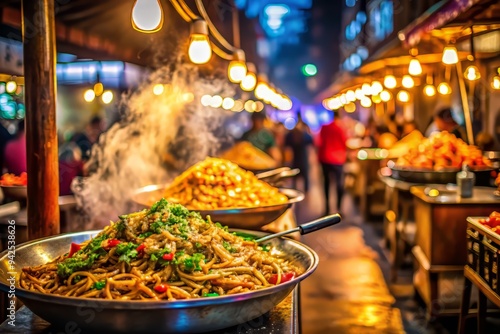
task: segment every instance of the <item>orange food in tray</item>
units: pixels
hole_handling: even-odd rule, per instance
[[[7,173],[1,176],[0,181],[0,185],[3,186],[27,186],[27,174],[25,171],[18,176],[14,175],[16,174]]]
[[[454,135],[445,131],[431,135],[429,138],[424,138],[420,144],[410,150],[409,152],[398,159],[396,165],[399,167],[412,167],[422,169],[429,169],[437,171],[447,169],[460,169],[463,163],[465,163],[472,168],[476,167],[487,167],[488,160],[484,158],[480,149],[475,146],[469,145]]]
[[[495,211],[493,212],[492,212],[488,218],[479,220],[480,223],[492,229],[492,231],[496,232],[496,233],[500,234],[500,213]]]

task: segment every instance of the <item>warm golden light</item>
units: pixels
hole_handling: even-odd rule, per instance
[[[373,103],[378,104],[382,102],[381,97],[378,95],[372,95],[371,100],[372,98]]]
[[[372,106],[372,100],[368,97],[364,96],[366,97],[363,97],[360,101],[361,106],[365,107],[363,108],[368,108]]]
[[[104,91],[101,97],[103,103],[108,104],[112,102],[114,97],[112,91],[108,90],[106,91]]]
[[[494,76],[491,83],[491,87],[496,90],[500,90],[500,76]]]
[[[189,103],[193,101],[194,99],[194,94],[190,92],[186,92],[188,93],[183,93],[181,98],[182,98],[183,101]]]
[[[413,78],[409,75],[404,75],[402,79],[402,86],[409,89],[414,87],[414,83],[415,85]]]
[[[163,22],[163,11],[159,0],[136,0],[132,12],[131,19],[133,28],[138,31],[145,33],[153,33],[158,31],[162,28]]]
[[[164,90],[164,85],[162,84],[155,84],[153,87],[153,91],[154,95],[159,95],[163,94]]]
[[[364,83],[361,88],[362,90],[363,95],[371,95],[371,85],[367,83]]]
[[[93,89],[87,89],[84,93],[84,99],[85,101],[90,103],[90,102],[94,101],[95,97],[95,93]]]
[[[228,110],[232,109],[234,107],[235,103],[234,99],[229,97],[225,97],[227,98],[224,98],[222,104],[222,108]]]
[[[457,49],[453,46],[448,46],[444,48],[442,58],[442,62],[445,64],[449,65],[458,63],[459,60],[458,57]]]
[[[231,110],[234,112],[239,112],[243,111],[244,107],[244,105],[242,101],[241,100],[237,100],[236,99],[235,104]]]
[[[340,98],[336,97],[334,98],[332,98],[327,101],[327,105],[328,109],[334,110],[338,110],[342,105],[341,101],[340,103]]]
[[[210,106],[214,108],[218,108],[222,106],[223,100],[223,99],[220,95],[216,95],[212,97],[210,102]]]
[[[247,73],[247,66],[245,60],[245,53],[241,50],[236,50],[234,54],[234,59],[229,63],[228,68],[228,77],[231,82],[236,83],[240,83],[245,77]]]
[[[465,78],[470,81],[474,81],[480,79],[481,77],[481,75],[477,66],[473,65],[467,67],[464,73]]]
[[[346,105],[348,102],[346,96],[346,94],[342,94],[340,97],[340,102],[343,104],[341,105]]]
[[[356,99],[361,100],[365,95],[363,93],[361,88],[359,88],[355,90],[355,95]]]
[[[203,95],[201,98],[201,104],[204,106],[210,106],[212,100],[212,96],[210,95]]]
[[[245,91],[252,91],[255,87],[257,82],[257,78],[255,74],[251,72],[248,72],[240,84],[241,89]]]
[[[12,94],[17,90],[17,83],[15,81],[11,80],[7,82],[5,86],[5,89],[7,93]]]
[[[191,61],[196,64],[203,64],[207,63],[211,59],[212,51],[208,37],[208,28],[206,22],[203,20],[196,20],[191,23],[191,30],[190,43],[188,51],[188,54]]]
[[[391,98],[392,97],[390,92],[386,90],[383,90],[379,95],[382,101],[384,102],[388,102]]]
[[[429,84],[424,87],[424,94],[427,96],[431,97],[436,95],[436,89],[434,85],[430,84]]]
[[[394,89],[397,85],[397,81],[394,75],[386,75],[384,79],[384,86],[389,89]]]
[[[438,92],[443,95],[447,95],[451,94],[452,91],[450,85],[448,83],[444,82],[443,82],[439,84],[437,88]]]
[[[378,95],[383,89],[383,88],[382,84],[378,81],[373,81],[371,85],[371,94],[374,95]]]
[[[97,84],[96,82],[93,88],[94,91],[96,96],[98,96],[102,95],[104,91],[104,87],[102,83],[101,82],[97,82]]]
[[[398,101],[405,103],[409,102],[410,98],[410,94],[406,91],[404,90],[402,90],[398,92],[397,97]]]
[[[254,105],[254,101],[252,100],[247,100],[244,104],[244,109],[248,112],[254,112],[254,108],[253,110]]]
[[[418,59],[416,58],[414,58],[410,60],[410,61],[408,69],[408,73],[413,76],[418,76],[418,75],[422,74],[422,68],[420,63]]]
[[[352,90],[348,90],[346,93],[346,98],[348,102],[354,102],[356,100],[356,96],[354,91]]]
[[[287,97],[282,97],[282,98],[278,105],[278,109],[286,111],[292,109],[293,105],[292,101]]]
[[[353,103],[349,103],[344,106],[344,110],[348,113],[352,113],[356,111],[356,105]]]
[[[256,101],[255,103],[256,104],[252,106],[255,107],[255,111],[257,112],[261,112],[264,108],[264,104],[260,101]]]
[[[256,97],[259,99],[263,100],[267,95],[269,90],[269,88],[265,82],[259,82],[256,87],[254,92]]]

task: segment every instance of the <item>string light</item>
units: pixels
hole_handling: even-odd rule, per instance
[[[373,81],[371,85],[371,94],[374,95],[378,95],[383,89],[383,88],[382,84],[378,81]]]
[[[241,89],[245,91],[251,91],[255,88],[257,83],[256,68],[254,64],[252,63],[248,63],[247,66],[247,70],[246,75],[240,84]]]
[[[87,89],[84,93],[84,99],[85,101],[90,103],[90,102],[94,101],[95,97],[95,93],[93,89]]]
[[[346,93],[346,98],[348,102],[354,102],[356,100],[356,96],[354,91],[352,90],[348,90]]]
[[[344,106],[344,110],[348,113],[352,113],[356,111],[356,106],[353,102],[349,103]]]
[[[410,89],[414,87],[414,82],[413,78],[409,75],[404,75],[402,79],[402,86],[406,88]]]
[[[15,81],[11,79],[11,80],[8,81],[5,86],[5,89],[7,93],[12,94],[17,90],[17,85],[16,81]]]
[[[159,0],[136,0],[132,12],[131,19],[133,28],[138,31],[145,33],[153,33],[158,31],[162,28],[164,19],[163,16],[163,11]]]
[[[190,43],[188,51],[188,54],[191,61],[196,64],[203,64],[207,63],[211,59],[212,51],[208,37],[208,30],[207,23],[203,20],[199,19],[195,20],[191,23],[191,30]]]
[[[365,107],[363,108],[368,108],[372,106],[372,100],[368,97],[364,96],[366,97],[363,97],[360,101],[361,106]]]
[[[408,92],[404,90],[400,90],[397,95],[397,98],[399,102],[405,103],[409,102],[410,98],[410,96]]]
[[[480,79],[481,77],[481,75],[477,66],[473,65],[467,67],[464,73],[465,78],[470,81],[474,81]]]
[[[384,78],[384,86],[389,89],[394,89],[397,85],[397,81],[394,75],[386,75]]]
[[[436,94],[436,89],[434,85],[430,84],[429,84],[424,87],[424,94],[430,97],[435,96]]]
[[[416,58],[412,58],[410,61],[408,71],[409,74],[413,76],[417,76],[422,74],[422,68],[420,63],[418,59]]]
[[[163,94],[164,90],[164,85],[162,84],[155,84],[153,88],[153,92],[155,95],[159,95]]]
[[[96,96],[101,96],[103,94],[104,90],[104,85],[100,82],[96,82],[94,85],[93,90]]]
[[[103,103],[108,104],[112,102],[114,97],[112,91],[108,90],[106,91],[104,91],[101,97]]]
[[[234,99],[229,97],[225,97],[227,98],[224,98],[222,104],[222,108],[228,110],[232,109],[234,107],[235,103]]]
[[[452,91],[450,85],[448,83],[444,82],[443,82],[439,84],[437,88],[438,92],[442,95],[447,95],[451,94]]]
[[[212,96],[208,95],[204,95],[202,96],[200,101],[203,106],[210,106],[212,98]]]
[[[359,88],[355,90],[355,95],[356,99],[360,100],[364,97],[366,96],[363,93],[361,88]]]
[[[453,46],[448,46],[444,48],[442,58],[442,62],[445,64],[450,65],[458,63],[459,60],[458,57],[457,49]]]
[[[371,85],[368,83],[364,83],[361,88],[362,89],[362,93],[366,96],[371,95]]]
[[[234,53],[234,59],[229,63],[228,68],[228,77],[231,82],[235,83],[239,83],[246,77],[247,71],[247,66],[245,62],[245,55],[243,51],[238,49]]]
[[[218,108],[222,106],[223,100],[223,99],[220,95],[216,95],[212,97],[210,102],[210,106],[214,108]]]
[[[496,90],[500,90],[500,76],[494,76],[491,83],[491,87]]]
[[[382,101],[384,102],[388,102],[391,98],[392,97],[390,92],[386,90],[383,90],[379,95]]]

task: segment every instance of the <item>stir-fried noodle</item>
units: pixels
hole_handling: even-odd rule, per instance
[[[20,286],[25,289],[45,293],[74,297],[128,300],[173,300],[235,294],[264,288],[281,283],[303,272],[303,268],[298,268],[282,258],[273,255],[273,251],[257,245],[254,241],[235,235],[217,223],[202,219],[198,213],[191,212],[179,204],[172,204],[163,199],[147,210],[121,216],[119,221],[106,227],[95,237],[79,245],[72,244],[69,253],[60,256],[52,262],[34,267],[23,268],[20,279]]]

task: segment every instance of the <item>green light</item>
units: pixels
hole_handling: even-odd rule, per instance
[[[317,68],[314,64],[307,64],[303,66],[302,67],[302,71],[303,75],[308,76],[314,76],[318,73]]]

